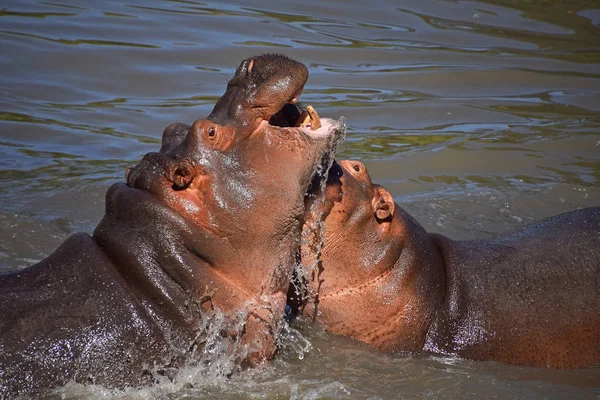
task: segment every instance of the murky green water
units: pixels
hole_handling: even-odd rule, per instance
[[[386,186],[400,203],[428,229],[457,238],[487,237],[557,213],[600,204],[600,6],[597,1],[415,1],[376,1],[265,2],[127,1],[1,1],[0,6],[0,272],[26,266],[45,257],[75,231],[91,232],[103,214],[104,194],[110,184],[123,179],[125,167],[135,163],[145,152],[157,150],[163,128],[175,121],[190,123],[209,113],[241,59],[257,53],[280,51],[307,64],[311,73],[302,101],[314,105],[323,117],[348,117],[349,135],[338,156],[364,159],[374,180]],[[438,358],[418,358],[384,355],[350,340],[329,336],[316,328],[301,329],[315,347],[302,361],[291,351],[284,352],[268,368],[229,380],[213,378],[198,382],[197,371],[189,372],[194,389],[166,383],[140,391],[117,393],[97,388],[67,388],[60,395],[69,397],[182,398],[365,398],[534,398],[600,398],[600,370],[552,371]]]

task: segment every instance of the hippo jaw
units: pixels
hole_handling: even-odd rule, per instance
[[[332,164],[326,183],[319,186],[314,185],[307,197],[307,214],[302,236],[302,244],[298,256],[300,264],[293,282],[295,286],[289,293],[292,308],[297,309],[316,320],[321,300],[337,293],[344,293],[356,287],[362,287],[373,278],[385,273],[387,269],[378,272],[374,265],[367,265],[380,257],[374,254],[370,256],[343,251],[347,242],[352,243],[349,247],[375,250],[369,241],[376,243],[382,254],[387,252],[379,247],[388,241],[388,235],[379,229],[376,213],[382,218],[389,219],[390,215],[384,216],[375,201],[378,186],[373,184],[361,162],[352,160],[337,160]],[[393,211],[393,201],[390,196],[385,206]],[[389,227],[389,223],[380,226]]]

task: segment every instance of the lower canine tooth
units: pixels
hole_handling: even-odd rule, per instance
[[[306,109],[310,118],[311,124],[311,130],[316,130],[320,128],[321,127],[320,118],[313,106],[307,106]]]

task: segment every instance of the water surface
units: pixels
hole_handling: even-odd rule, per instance
[[[272,2],[122,1],[3,1],[0,7],[0,271],[16,270],[42,259],[75,231],[91,232],[103,215],[104,193],[112,183],[123,180],[125,167],[136,163],[144,153],[158,149],[163,128],[174,122],[189,122],[207,116],[241,59],[264,52],[280,52],[306,63],[311,75],[302,99],[327,117],[347,116],[349,135],[338,156],[364,160],[374,181],[386,186],[398,202],[428,229],[456,238],[485,238],[558,213],[600,204],[600,8],[596,1],[549,2],[545,1],[361,1],[281,2],[274,8]],[[269,367],[231,379],[201,377],[194,369],[177,384],[163,383],[151,388],[123,393],[100,388],[71,386],[56,395],[71,398],[352,398],[363,399],[414,398],[600,398],[600,372],[596,369],[577,371],[555,371],[439,358],[384,355],[351,340],[328,335],[316,327],[300,327],[314,348],[301,361],[294,350],[285,349]]]

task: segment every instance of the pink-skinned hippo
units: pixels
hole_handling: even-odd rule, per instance
[[[217,336],[224,344],[224,352],[240,366],[253,366],[273,356],[278,325],[282,317],[304,217],[305,195],[315,174],[329,166],[337,142],[344,137],[344,121],[310,118],[298,127],[284,108],[295,104],[308,75],[304,65],[279,55],[264,55],[243,61],[209,118],[198,120],[191,125],[173,124],[164,131],[160,152],[146,154],[139,164],[127,171],[127,183],[116,183],[107,190],[105,215],[91,236],[82,233],[71,236],[47,258],[24,270],[0,276],[0,398],[36,394],[69,381],[94,383],[112,387],[137,386],[154,382],[158,375],[174,376],[180,366],[203,363],[203,347]]]
[[[290,290],[290,302],[297,312],[321,321],[329,332],[353,337],[387,352],[417,352],[449,355],[476,360],[494,360],[511,364],[556,368],[583,368],[600,364],[600,207],[588,208],[556,216],[516,231],[485,240],[455,241],[441,235],[427,233],[415,220],[396,204],[387,189],[372,183],[362,162],[345,160],[332,166],[325,191],[326,200],[308,223],[313,226],[322,218],[324,222],[323,237],[315,230],[307,230],[301,254],[304,271],[297,279],[296,286],[305,286],[306,291]]]

